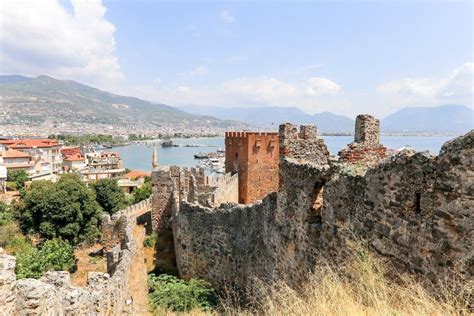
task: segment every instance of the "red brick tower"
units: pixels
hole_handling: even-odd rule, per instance
[[[279,140],[278,133],[238,132],[226,132],[225,139],[226,153],[225,166],[226,172],[238,173],[239,177],[239,203],[248,204],[265,197],[268,193],[277,191],[279,182],[278,176],[279,166]]]

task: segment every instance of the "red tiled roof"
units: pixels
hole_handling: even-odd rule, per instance
[[[2,151],[0,154],[3,158],[27,158],[31,157],[29,154],[18,150],[10,149],[6,151]]]
[[[67,147],[60,149],[61,154],[66,157],[68,156],[75,155],[79,155],[81,154],[81,150],[80,147]]]
[[[83,161],[85,160],[84,156],[83,156],[80,154],[73,154],[75,155],[70,155],[64,158],[63,160],[66,161]]]
[[[138,178],[146,177],[147,176],[151,176],[151,172],[146,172],[138,170],[134,170],[122,176],[122,178],[127,179],[134,180]]]
[[[56,141],[58,140],[50,139],[23,139],[19,140],[0,140],[0,144],[3,144],[10,148],[17,148],[15,149],[24,148],[30,148],[34,147],[41,148],[46,148],[58,146],[60,144]]]

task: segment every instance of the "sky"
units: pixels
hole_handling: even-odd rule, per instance
[[[460,104],[473,107],[474,82],[473,31],[474,1],[220,1],[46,0],[1,0],[0,5],[0,73],[33,76],[44,74],[60,79],[70,79],[112,92],[176,106],[186,105],[231,107],[274,106],[295,106],[308,113],[330,112],[351,116],[361,113],[369,113],[383,117],[405,106],[432,106],[448,104]]]

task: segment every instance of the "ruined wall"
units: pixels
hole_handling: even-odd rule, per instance
[[[345,148],[339,152],[339,159],[344,162],[354,164],[376,165],[382,160],[387,157],[387,150],[384,146],[380,144],[380,124],[379,120],[370,115],[358,115],[356,118],[355,127],[354,142],[350,144]]]
[[[219,177],[212,177],[212,183],[209,184],[213,189],[211,198],[212,204],[211,206],[216,207],[223,203],[238,203],[238,189],[239,191],[238,182],[238,174],[231,175],[233,174],[228,173],[223,176]]]
[[[263,198],[270,192],[274,192],[278,189],[279,143],[277,133],[241,132],[226,132],[226,137],[225,141],[226,147],[226,160],[225,165],[226,173],[238,173],[239,181],[239,203],[247,204]]]
[[[2,314],[8,315],[118,315],[140,313],[144,312],[142,303],[139,307],[138,300],[131,289],[132,283],[132,278],[138,279],[137,273],[143,273],[142,278],[146,283],[146,268],[142,271],[133,271],[134,260],[137,256],[137,243],[132,232],[136,226],[136,218],[133,213],[142,207],[150,206],[150,201],[144,201],[139,204],[128,208],[117,213],[112,216],[105,215],[103,219],[104,235],[109,236],[115,235],[118,239],[115,243],[110,240],[107,244],[109,248],[108,258],[114,261],[108,261],[109,273],[95,272],[89,272],[86,287],[75,287],[71,285],[69,272],[59,271],[48,271],[40,280],[30,279],[16,280],[15,269],[16,258],[8,255],[0,249],[0,306],[2,306]]]
[[[323,165],[327,164],[330,155],[326,145],[325,145],[324,140],[317,137],[317,133],[316,126],[308,125],[301,125],[299,132],[297,127],[289,123],[280,124],[279,131],[280,157],[285,158],[291,158],[300,161],[306,161]]]
[[[184,277],[202,277],[220,287],[226,284],[244,289],[252,285],[252,278],[258,278],[267,281],[283,280],[295,288],[303,284],[309,273],[324,259],[334,260],[343,257],[348,250],[348,241],[361,237],[367,240],[372,251],[399,271],[422,275],[433,281],[448,277],[456,264],[462,261],[466,263],[461,271],[467,279],[473,277],[473,262],[474,246],[470,235],[474,228],[473,212],[474,208],[474,169],[473,165],[474,149],[474,131],[445,144],[438,157],[429,156],[423,153],[402,152],[360,174],[353,173],[350,165],[330,162],[326,164],[314,163],[302,157],[319,157],[306,150],[295,150],[291,158],[282,158],[280,166],[281,187],[277,194],[271,194],[261,202],[246,206],[229,204],[213,209],[182,202],[173,214],[173,227],[179,273]],[[292,152],[291,146],[282,146],[284,153]]]

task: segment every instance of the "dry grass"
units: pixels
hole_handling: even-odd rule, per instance
[[[458,315],[465,315],[472,314],[472,309],[469,313],[469,306],[473,299],[473,282],[453,279],[450,283],[439,284],[436,294],[430,293],[418,282],[408,277],[400,276],[400,282],[392,282],[385,277],[385,267],[362,247],[357,246],[347,264],[339,268],[335,268],[329,265],[325,265],[311,275],[310,282],[305,286],[304,290],[299,293],[285,285],[280,283],[264,290],[258,310],[269,315],[282,314],[305,315]]]
[[[400,282],[394,282],[385,277],[386,267],[361,246],[355,245],[352,256],[345,265],[336,267],[328,264],[321,267],[311,275],[308,283],[301,291],[296,291],[283,283],[279,283],[269,286],[257,281],[256,287],[259,291],[254,297],[253,308],[245,310],[238,307],[239,297],[230,291],[226,294],[226,298],[221,306],[221,312],[211,314],[237,315],[249,315],[253,314],[264,315],[367,315],[428,315],[432,316],[459,315],[473,315],[473,281],[464,280],[460,278],[454,278],[437,286],[437,292],[433,293],[426,290],[420,283],[409,277],[400,276]],[[202,315],[207,314],[199,311],[192,311],[189,315]],[[160,315],[173,315],[173,313],[161,310]]]

